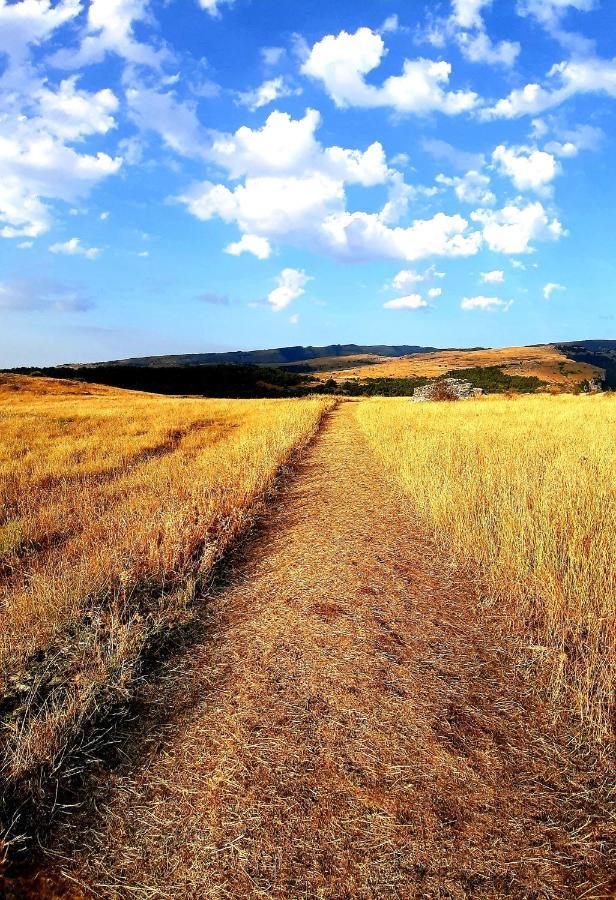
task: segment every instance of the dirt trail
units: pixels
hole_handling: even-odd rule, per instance
[[[65,872],[101,897],[144,898],[464,898],[468,897],[571,898],[580,896],[601,870],[596,847],[580,849],[580,837],[569,837],[575,815],[548,771],[551,760],[535,724],[536,740],[527,741],[528,717],[535,716],[498,631],[477,614],[473,588],[431,544],[381,473],[356,420],[354,403],[343,403],[334,411],[276,503],[267,522],[232,571],[229,583],[210,600],[207,638],[190,652],[166,685],[165,708],[174,711],[174,719],[149,731],[141,764],[117,775],[99,808],[99,820],[64,866]]]

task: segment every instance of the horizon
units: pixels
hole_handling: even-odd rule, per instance
[[[616,72],[615,9],[597,0],[445,0],[408,10],[394,0],[339,4],[326,10],[313,0],[288,6],[276,0],[66,0],[37,4],[0,0],[0,110],[4,126],[0,138],[0,367],[43,366],[159,356],[343,343],[498,348],[609,339],[615,333],[613,229]]]

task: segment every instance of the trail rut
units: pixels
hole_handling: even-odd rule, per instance
[[[164,698],[167,720],[148,731],[140,764],[118,771],[98,802],[98,818],[74,843],[61,867],[71,883],[96,896],[120,898],[464,898],[468,897],[575,898],[606,874],[603,847],[586,804],[555,779],[548,732],[520,677],[502,631],[478,609],[474,586],[430,541],[407,506],[383,477],[356,420],[354,403],[342,403],[330,416],[261,528],[231,569],[226,584],[209,599],[206,636],[168,677]],[[587,818],[586,832],[572,833]]]

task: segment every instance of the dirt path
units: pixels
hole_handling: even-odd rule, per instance
[[[129,898],[464,898],[469,897],[574,898],[599,876],[598,843],[582,846],[584,836],[570,837],[581,811],[562,796],[539,733],[528,742],[528,717],[536,714],[524,696],[498,632],[476,614],[473,590],[420,532],[410,511],[384,480],[359,428],[353,403],[344,403],[332,414],[246,554],[237,562],[228,586],[211,599],[208,638],[191,651],[169,682],[164,707],[175,711],[174,719],[149,731],[145,762],[117,776],[101,805],[98,826],[83,837],[87,850],[73,853],[64,870],[99,896]]]

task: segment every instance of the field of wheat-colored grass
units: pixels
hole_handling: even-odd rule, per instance
[[[349,366],[341,371],[337,371],[334,376],[337,380],[348,378],[405,378],[414,377],[437,378],[453,370],[477,367],[500,366],[506,374],[527,377],[535,377],[548,384],[558,386],[560,390],[572,390],[583,382],[598,377],[601,373],[596,367],[571,360],[553,346],[518,347],[477,350],[445,350],[383,360],[371,366]],[[325,372],[317,373],[323,378],[331,377],[331,373]]]
[[[0,675],[3,691],[1,743],[2,775],[9,799],[32,796],[43,782],[63,767],[65,754],[84,729],[131,695],[144,653],[190,617],[190,608],[216,560],[250,521],[277,473],[296,448],[310,438],[331,401],[325,399],[232,401],[172,398],[36,379],[3,377],[0,382]]]
[[[454,555],[478,574],[486,602],[496,605],[519,635],[529,654],[538,661],[538,677],[544,677],[556,707],[573,708],[586,729],[600,738],[610,731],[616,659],[616,396],[581,397],[545,395],[510,399],[485,398],[480,401],[416,405],[402,399],[365,401],[357,412],[372,445],[417,514]]]

